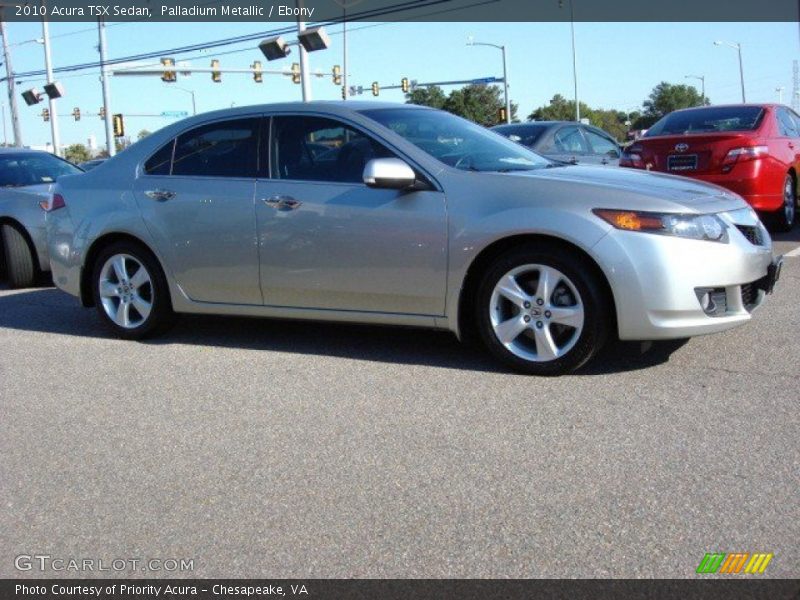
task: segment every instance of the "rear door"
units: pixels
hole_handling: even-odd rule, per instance
[[[259,161],[259,140],[261,120],[257,115],[217,121],[201,125],[181,134],[148,159],[134,185],[134,192],[145,222],[155,241],[157,249],[185,294],[194,301],[202,302],[259,305],[263,302],[260,293],[254,207],[254,197]]]

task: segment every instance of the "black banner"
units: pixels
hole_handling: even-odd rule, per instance
[[[794,22],[800,17],[800,0],[770,0],[764,3],[748,0],[672,0],[655,2],[651,0],[289,0],[276,1],[266,0],[18,0],[2,3],[2,19],[6,21],[95,21],[100,18],[110,21],[226,21],[289,23],[301,19],[313,24],[331,24],[346,19],[352,21],[505,22],[549,22],[574,20],[581,22]]]
[[[646,580],[318,580],[149,580],[81,579],[37,580],[0,580],[0,597],[4,600],[182,600],[186,599],[207,600],[274,599],[278,598],[356,600],[446,600],[505,600],[533,598],[575,600],[647,599],[716,600],[800,600],[800,581],[767,579]]]

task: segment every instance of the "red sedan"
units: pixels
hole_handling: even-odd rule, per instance
[[[645,135],[626,149],[620,160],[620,166],[658,171],[695,178],[722,186],[743,196],[773,230],[788,231],[794,226],[798,205],[798,174],[800,170],[800,116],[786,106],[771,104],[753,104],[698,107],[675,111],[665,116],[650,128]]]

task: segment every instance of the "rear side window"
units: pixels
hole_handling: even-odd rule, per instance
[[[554,136],[554,148],[556,152],[569,153],[584,154],[588,153],[588,148],[585,139],[578,127],[570,126],[559,129]]]
[[[595,154],[614,157],[619,157],[619,152],[618,147],[616,143],[602,135],[590,130],[583,130]]]
[[[236,177],[251,178],[257,177],[258,159],[258,140],[260,119],[254,118],[246,118],[219,122],[201,126],[180,135],[176,141],[172,169],[172,176]]]
[[[777,111],[778,123],[781,136],[792,137],[796,137],[800,136],[796,123],[789,111],[780,107]]]
[[[168,175],[170,174],[174,140],[172,140],[162,147],[146,161],[144,168],[146,173],[150,175]]]
[[[650,137],[666,135],[679,135],[697,133],[707,133],[731,131],[748,131],[757,129],[761,122],[764,111],[760,106],[723,106],[721,107],[709,107],[672,112],[661,119],[648,130],[644,137]]]

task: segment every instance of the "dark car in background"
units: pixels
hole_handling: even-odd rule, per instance
[[[79,163],[79,167],[83,169],[84,171],[88,171],[96,167],[105,162],[106,158],[96,158],[98,159],[93,159],[83,162]]]
[[[742,104],[699,107],[674,111],[655,123],[642,138],[627,147],[620,162],[621,166],[657,171],[690,177],[723,186],[743,196],[774,231],[789,231],[795,223],[798,205],[798,173],[800,169],[800,116],[786,106],[775,104]]]
[[[611,135],[599,128],[581,123],[565,121],[537,121],[532,122],[494,126],[492,130],[531,149],[539,154],[555,160],[575,164],[618,165],[621,154],[621,148]]]

